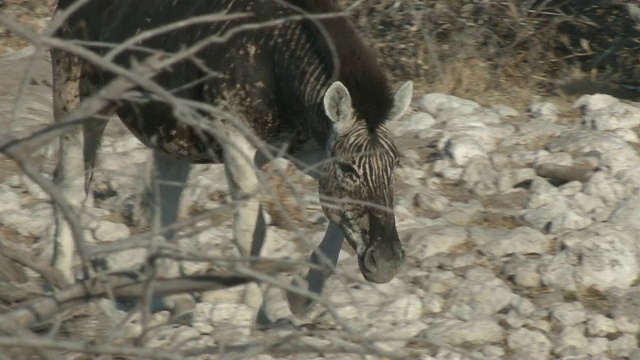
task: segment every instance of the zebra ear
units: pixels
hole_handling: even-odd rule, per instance
[[[407,110],[411,102],[413,90],[413,85],[412,81],[408,81],[403,84],[394,96],[394,103],[393,107],[389,113],[388,121],[394,121],[401,117]]]
[[[344,124],[352,120],[353,112],[351,98],[349,92],[345,86],[340,82],[336,81],[328,88],[324,96],[323,103],[324,101],[324,108],[326,115],[334,122],[334,127],[340,124]]]

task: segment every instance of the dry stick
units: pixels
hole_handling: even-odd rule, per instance
[[[50,339],[36,336],[24,337],[8,337],[0,336],[0,345],[46,350],[53,350],[92,354],[131,356],[139,357],[145,359],[156,359],[181,360],[185,358],[180,354],[169,351],[165,349],[147,348],[143,348],[130,346],[112,345],[97,345],[95,346],[80,342],[68,341],[57,339]]]
[[[138,277],[133,272],[102,275],[100,279],[93,278],[79,282],[67,289],[48,296],[30,301],[13,311],[0,315],[0,333],[13,334],[23,328],[45,320],[67,307],[81,302],[85,302],[103,296],[108,292],[117,297],[128,298],[133,298],[141,296],[145,290],[147,279]],[[238,275],[239,271],[228,271],[211,274],[157,279],[154,284],[153,293],[162,296],[189,292],[198,292],[222,289],[239,285],[256,280],[252,275]],[[266,274],[273,275],[290,270],[293,267],[270,261],[261,261],[254,266],[262,276]]]
[[[11,248],[4,244],[0,240],[0,252],[8,258],[34,271],[43,277],[47,281],[51,283],[55,287],[59,289],[65,289],[70,286],[60,271],[47,264],[32,260],[23,252]]]

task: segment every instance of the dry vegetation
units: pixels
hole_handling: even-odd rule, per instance
[[[396,79],[414,79],[418,86],[418,90],[443,92],[484,102],[509,96],[510,104],[525,106],[533,95],[546,95],[562,90],[570,94],[590,91],[596,88],[600,91],[613,92],[619,96],[629,96],[615,82],[640,81],[640,9],[634,0],[565,0],[559,1],[525,0],[491,1],[456,0],[414,1],[408,0],[374,0],[362,2],[354,11],[354,18],[358,28],[368,36],[382,55],[381,59]],[[340,0],[345,4],[352,4],[353,0]]]
[[[432,91],[444,92],[485,103],[500,100],[524,109],[534,95],[544,96],[561,93],[572,95],[590,91],[594,89],[623,97],[638,96],[619,85],[640,82],[640,8],[635,0],[564,0],[554,1],[532,0],[483,1],[479,0],[365,0],[353,9],[353,18],[356,25],[381,54],[381,60],[395,81],[414,79],[417,94]],[[0,0],[0,14],[7,16],[36,31],[42,31],[52,11],[56,0]],[[284,176],[274,178],[276,196],[265,200],[275,223],[287,228],[298,226],[304,217],[295,201],[295,193]],[[23,48],[30,44],[0,27],[0,55]],[[16,282],[25,282],[25,276],[15,264],[0,254],[0,282],[12,279]],[[0,297],[0,312],[15,301]],[[511,219],[491,219],[492,222],[510,223]],[[355,0],[339,0],[346,6],[353,4]],[[41,293],[25,287],[27,293],[37,295]],[[0,288],[0,293],[10,294]]]

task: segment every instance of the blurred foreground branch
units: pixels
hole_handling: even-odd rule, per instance
[[[76,304],[93,300],[109,294],[119,298],[138,297],[143,295],[148,285],[147,279],[133,272],[123,272],[103,275],[80,282],[67,289],[43,298],[35,299],[21,305],[16,310],[0,315],[0,333],[9,334],[14,334],[21,329],[45,320],[68,307]],[[176,278],[160,278],[153,282],[153,294],[163,296],[180,293],[209,291],[229,288],[257,280],[249,274],[238,275],[238,271],[228,270],[226,271],[203,275],[184,276]],[[255,262],[252,267],[264,276],[291,271],[296,267],[290,265],[272,261],[261,260]]]

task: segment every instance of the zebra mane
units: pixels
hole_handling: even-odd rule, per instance
[[[382,68],[376,59],[376,55],[362,40],[349,20],[344,16],[337,15],[331,18],[317,19],[314,23],[323,26],[324,33],[311,21],[306,22],[313,33],[315,41],[325,60],[338,68],[337,76],[350,92],[354,109],[358,115],[365,120],[369,129],[373,131],[385,122],[394,104],[394,95]],[[335,4],[335,0],[285,0],[289,3],[310,14],[318,14],[340,12],[340,8]],[[331,43],[339,61],[339,64],[332,64],[332,50]]]

